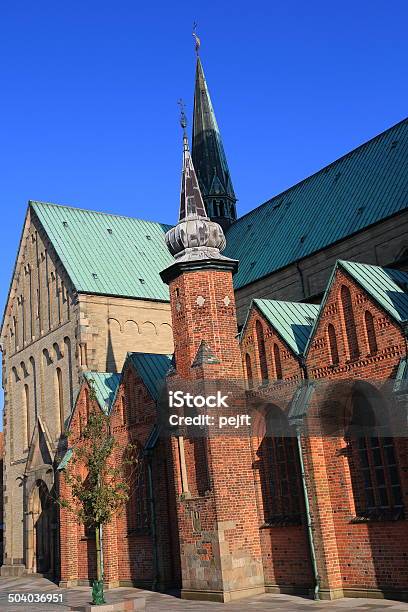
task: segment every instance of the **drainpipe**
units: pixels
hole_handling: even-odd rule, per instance
[[[154,579],[152,585],[152,591],[156,591],[158,588],[159,579],[158,560],[158,552],[156,526],[156,517],[154,496],[153,489],[152,469],[151,460],[151,456],[148,456],[147,468],[148,474],[149,499],[151,522],[151,529],[153,544],[153,561]]]
[[[307,523],[308,538],[311,558],[315,583],[314,592],[314,600],[320,600],[319,590],[320,578],[318,572],[315,547],[313,533],[311,516],[305,473],[300,431],[297,426],[296,430],[296,434],[301,473],[302,484],[304,499]]]
[[[310,508],[305,472],[300,427],[301,423],[295,424],[299,462],[300,463],[302,486],[305,507],[307,528],[310,553],[315,584],[314,591],[314,600],[320,600],[320,577],[318,571],[316,553]],[[300,365],[303,372],[304,380],[308,381],[309,378],[304,356],[300,356]]]

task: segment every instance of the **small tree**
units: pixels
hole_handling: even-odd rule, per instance
[[[112,434],[110,424],[110,417],[101,411],[96,411],[90,413],[86,424],[79,436],[74,439],[73,454],[64,472],[64,477],[71,490],[71,497],[59,500],[60,506],[73,513],[85,527],[95,531],[97,571],[97,578],[92,587],[93,603],[99,604],[105,603],[103,591],[103,577],[101,537],[101,526],[109,523],[114,515],[121,510],[129,498],[129,492],[135,467],[140,463],[140,458],[135,456],[135,447],[131,444],[121,447]],[[91,385],[90,399],[95,399],[95,394]],[[67,438],[75,436],[72,432],[67,432]]]

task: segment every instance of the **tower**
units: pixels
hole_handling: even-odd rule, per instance
[[[204,435],[191,434],[172,436],[171,443],[182,573],[182,594],[183,598],[226,601],[264,592],[264,578],[255,494],[250,437],[246,431],[240,436],[209,431]],[[200,385],[200,389],[217,386],[225,389],[236,382],[238,387],[244,378],[241,355],[237,337],[236,311],[232,277],[239,263],[222,255],[225,239],[222,228],[207,215],[188,145],[183,113],[183,162],[179,222],[166,235],[167,246],[176,261],[161,273],[162,280],[169,285],[175,350],[175,367],[168,379],[168,386],[173,389]]]
[[[198,53],[199,45],[196,45],[197,54],[195,84],[192,144],[192,159],[197,175],[200,188],[209,217],[225,229],[236,220],[236,203],[237,199],[234,191],[221,137],[207,85],[201,61]]]

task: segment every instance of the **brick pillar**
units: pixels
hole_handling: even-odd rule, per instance
[[[310,507],[313,534],[319,578],[319,591],[321,599],[334,599],[343,597],[343,588],[338,549],[338,541],[334,524],[329,482],[326,466],[325,445],[329,442],[320,436],[316,437],[305,437],[302,443],[304,455],[305,470]]]
[[[176,463],[175,480],[182,577],[182,597],[191,599],[227,601],[264,592],[264,580],[251,451],[250,436],[245,433],[241,436],[216,435],[205,439],[184,438],[182,445],[172,440],[173,458]],[[225,381],[243,381],[242,359],[237,337],[236,311],[232,279],[237,262],[220,257],[220,259],[198,260],[176,263],[162,273],[162,278],[169,284],[175,349],[176,372],[169,377],[168,384],[174,389],[184,381],[220,380]],[[203,340],[214,359],[200,361],[197,357],[203,347]],[[197,480],[208,476],[208,490],[204,491],[197,487]],[[187,488],[182,472],[187,471]],[[202,464],[206,460],[206,475]],[[183,461],[186,467],[180,468]],[[180,453],[186,456],[180,459]]]
[[[78,584],[78,555],[79,527],[78,520],[74,514],[63,508],[60,508],[60,527],[59,531],[60,543],[60,579],[59,586],[67,588]],[[69,488],[66,484],[63,475],[59,481],[60,497],[68,500],[72,499]]]

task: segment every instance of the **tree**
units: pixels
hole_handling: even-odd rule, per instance
[[[121,510],[129,498],[129,492],[133,469],[140,463],[140,458],[135,456],[135,447],[131,444],[121,447],[111,432],[110,417],[99,410],[90,412],[85,428],[81,426],[79,436],[69,431],[67,437],[73,437],[72,456],[64,471],[64,478],[70,488],[71,497],[57,500],[60,506],[76,515],[80,522],[87,528],[95,532],[97,571],[97,578],[93,584],[92,593],[94,605],[105,603],[103,591],[103,571],[101,539],[101,527],[109,523],[114,515]],[[90,399],[96,399],[91,383]]]

